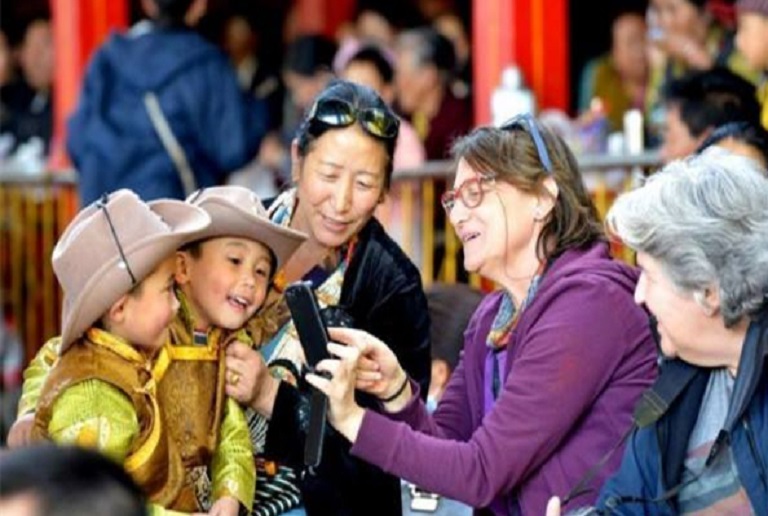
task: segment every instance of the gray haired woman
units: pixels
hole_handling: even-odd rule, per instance
[[[636,411],[638,426],[632,434],[618,473],[604,485],[595,513],[648,514],[716,514],[768,514],[768,330],[768,183],[752,161],[732,155],[706,152],[696,158],[671,163],[642,188],[619,197],[607,216],[608,228],[636,253],[642,272],[634,297],[656,317],[663,360],[660,376],[641,407],[653,409]]]

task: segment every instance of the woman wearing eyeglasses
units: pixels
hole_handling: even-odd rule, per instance
[[[228,387],[227,393],[253,409],[259,416],[249,421],[257,450],[265,450],[264,458],[275,462],[257,461],[260,466],[255,513],[280,514],[301,503],[295,484],[299,478],[305,512],[324,515],[401,514],[399,479],[349,455],[347,440],[333,432],[327,432],[320,467],[301,474],[308,416],[307,388],[297,390],[304,356],[281,293],[286,285],[297,280],[310,280],[329,325],[348,325],[365,330],[392,344],[399,361],[426,394],[430,371],[429,323],[426,300],[418,271],[372,216],[386,195],[392,172],[392,163],[399,121],[374,90],[345,81],[333,82],[318,97],[305,118],[292,145],[292,174],[296,186],[275,199],[269,210],[273,220],[303,232],[309,236],[275,280],[276,292],[249,326],[255,340],[264,343],[259,353],[240,345],[228,348],[227,368],[241,379]],[[376,396],[361,392],[357,399],[361,406],[376,407]]]
[[[433,415],[429,415],[420,396],[422,389],[392,351],[397,344],[355,329],[331,329],[330,338],[347,345],[330,344],[329,350],[341,360],[324,360],[318,367],[333,374],[332,380],[308,374],[308,381],[330,396],[329,420],[352,444],[350,453],[426,489],[495,514],[543,514],[551,492],[566,494],[593,464],[615,446],[630,426],[633,406],[656,375],[655,350],[646,313],[632,301],[638,274],[626,265],[612,260],[590,198],[584,188],[573,156],[562,140],[526,116],[510,121],[501,129],[482,127],[455,143],[453,153],[459,161],[453,190],[446,193],[442,203],[464,247],[464,267],[497,283],[501,288],[482,301],[466,329],[463,355]],[[355,387],[378,397],[382,414],[356,403]],[[620,459],[614,456],[587,487],[599,486],[607,473],[617,467]],[[597,494],[589,491],[581,500],[593,500]]]

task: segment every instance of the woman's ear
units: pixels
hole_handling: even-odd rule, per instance
[[[701,306],[707,316],[710,317],[714,316],[720,312],[720,295],[719,290],[716,286],[706,287],[703,291],[694,292],[694,300]]]
[[[542,183],[543,192],[538,196],[536,208],[534,214],[534,220],[545,220],[553,209],[559,195],[559,189],[555,180],[553,177],[546,177]]]
[[[392,105],[395,99],[396,93],[394,85],[390,84],[384,84],[381,89],[380,95],[387,105]]]
[[[297,184],[300,178],[301,160],[298,150],[298,139],[293,139],[291,143],[291,177],[294,184]]]

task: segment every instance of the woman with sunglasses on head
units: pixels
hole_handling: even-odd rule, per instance
[[[308,238],[275,279],[277,293],[249,325],[255,340],[264,343],[259,353],[241,345],[228,348],[227,369],[240,376],[238,382],[228,386],[227,393],[253,409],[258,416],[250,422],[257,450],[265,450],[265,458],[277,461],[277,471],[270,463],[259,471],[260,482],[278,481],[257,491],[256,510],[279,514],[299,502],[297,492],[285,483],[299,477],[304,506],[308,514],[401,514],[399,479],[349,455],[347,441],[334,432],[326,432],[320,467],[300,474],[284,469],[287,465],[302,470],[308,413],[308,388],[300,389],[303,352],[280,291],[289,283],[299,280],[310,281],[329,325],[348,325],[365,330],[392,344],[399,361],[426,394],[430,371],[429,320],[419,272],[398,246],[387,235],[372,215],[387,193],[392,172],[392,163],[399,120],[372,89],[344,81],[333,82],[319,95],[308,112],[292,144],[292,174],[296,187],[278,196],[269,209],[272,219],[308,234]],[[362,406],[376,407],[376,396],[361,392],[357,399]],[[267,491],[283,493],[261,497]]]
[[[543,515],[550,492],[566,494],[595,463],[619,442],[631,423],[633,405],[655,377],[656,353],[646,313],[632,301],[637,275],[629,266],[612,260],[591,200],[582,183],[575,159],[562,140],[527,116],[510,121],[501,128],[480,127],[454,144],[453,153],[459,162],[453,190],[446,193],[442,203],[464,247],[464,266],[499,284],[500,290],[484,298],[467,327],[463,354],[432,417],[419,396],[423,388],[412,380],[389,346],[398,345],[358,330],[331,328],[330,338],[347,345],[329,344],[329,350],[340,359],[322,361],[318,369],[332,372],[332,379],[307,374],[307,381],[330,396],[330,423],[353,444],[350,453],[426,489],[495,514]],[[355,388],[377,395],[383,414],[364,408],[355,402]],[[617,467],[620,457],[614,456],[587,487],[599,486],[605,474]],[[591,491],[579,500],[595,499]]]

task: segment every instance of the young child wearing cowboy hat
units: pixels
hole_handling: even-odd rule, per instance
[[[250,510],[256,485],[254,460],[248,427],[243,411],[235,401],[225,396],[225,382],[238,383],[238,374],[225,369],[224,353],[229,343],[238,340],[250,346],[254,343],[244,326],[264,303],[274,275],[306,238],[304,234],[271,222],[258,198],[248,189],[236,186],[206,188],[191,195],[187,202],[206,211],[212,222],[193,242],[182,247],[177,254],[176,281],[181,308],[171,325],[171,343],[167,348],[171,360],[159,389],[160,402],[187,468],[189,480],[185,485],[187,496],[197,500],[197,509],[208,508],[207,498],[212,496],[221,510],[215,514],[237,513],[237,505],[231,506],[232,496]],[[207,478],[206,457],[213,457],[213,464],[223,467],[211,468],[212,478]]]
[[[48,375],[38,401],[33,432],[37,438],[48,438],[56,442],[96,448],[123,465],[147,496],[154,512],[160,513],[175,500],[183,472],[183,464],[168,431],[158,403],[157,386],[169,359],[164,351],[169,334],[168,327],[176,313],[178,302],[174,294],[175,251],[209,225],[211,219],[203,209],[178,201],[162,200],[146,204],[129,190],[120,190],[93,203],[81,211],[68,226],[55,247],[52,256],[53,269],[64,291],[60,356]]]
[[[224,397],[224,381],[235,382],[240,379],[231,373],[227,376],[222,358],[227,345],[235,339],[252,345],[252,340],[242,327],[264,302],[272,276],[304,240],[306,235],[272,223],[260,202],[252,192],[242,187],[211,187],[193,194],[187,202],[204,210],[211,218],[210,225],[195,234],[177,254],[176,291],[181,307],[170,325],[169,345],[162,350],[162,380],[157,387],[157,397],[167,429],[184,464],[182,484],[170,506],[176,510],[206,510],[214,498],[211,514],[236,514],[241,504],[250,510],[255,484],[255,472],[250,437],[242,409],[233,401]],[[58,339],[51,339],[32,362],[25,374],[24,393],[18,412],[25,414],[35,410],[41,384],[56,361]],[[212,487],[208,476],[208,465],[213,478]]]

